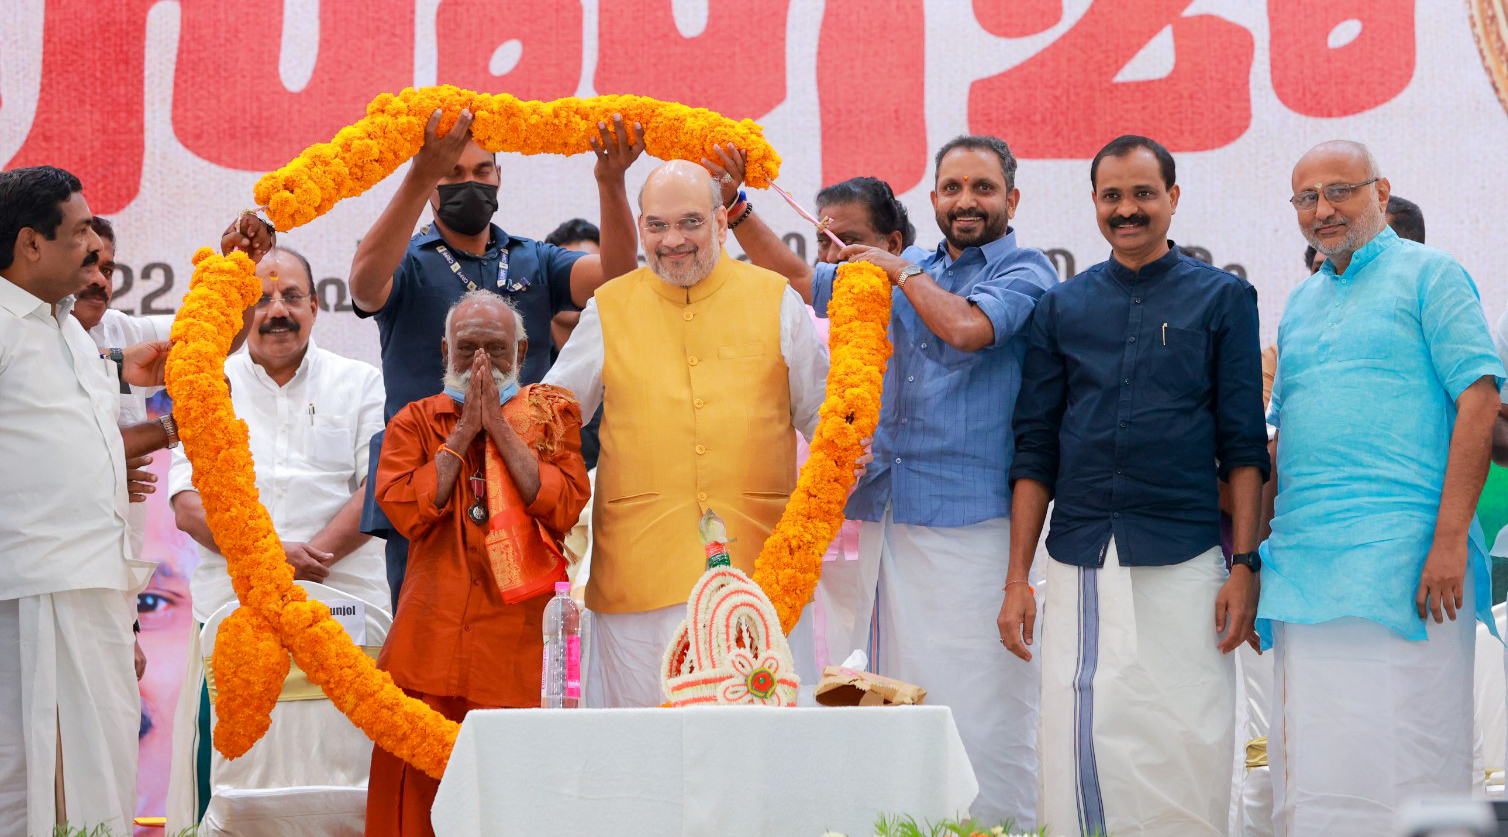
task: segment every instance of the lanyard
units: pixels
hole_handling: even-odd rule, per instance
[[[526,289],[529,285],[528,277],[509,277],[509,257],[507,248],[505,244],[499,247],[500,258],[496,286],[498,293],[517,293]],[[445,245],[441,243],[436,245],[436,250],[446,261],[450,269],[471,292],[479,289],[476,283],[466,276],[458,262]]]

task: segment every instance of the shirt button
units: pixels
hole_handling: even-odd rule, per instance
[[[687,321],[691,321],[694,316],[693,312],[689,311],[685,311],[683,314],[683,319]]]
[[[926,349],[928,344],[924,342],[919,344],[920,349]]]
[[[1131,382],[1129,378],[1125,379],[1123,379],[1123,386],[1128,386]]]
[[[695,452],[699,455],[705,454],[706,450],[705,446],[699,444],[695,446]]]
[[[696,356],[689,356],[688,361],[689,365],[694,366],[700,362]]]
[[[1127,423],[1123,421],[1119,423],[1119,427],[1123,429],[1127,427]]]
[[[914,376],[908,376],[907,379],[908,382],[914,382]]]
[[[896,457],[894,461],[896,464],[900,464],[902,462],[902,458],[898,457]]]
[[[698,492],[697,497],[698,501],[704,503],[708,500],[708,495],[704,492]]]
[[[1123,469],[1119,468],[1117,468],[1115,472],[1118,475],[1123,474]]]
[[[702,399],[698,398],[693,400],[693,404],[695,408],[699,409],[703,407],[705,402]]]
[[[1137,342],[1137,337],[1135,336],[1131,336],[1128,342],[1133,343]]]
[[[1120,513],[1118,512],[1113,512],[1112,515],[1113,518],[1118,518],[1120,517]]]
[[[473,586],[480,586],[481,582],[480,580],[473,580]]]
[[[1133,298],[1133,302],[1138,305],[1142,302],[1140,298]]]
[[[471,632],[471,627],[469,624],[464,626],[464,629],[463,627],[464,632]]]
[[[900,421],[901,424],[906,424],[910,421],[909,420],[908,418],[902,418]]]

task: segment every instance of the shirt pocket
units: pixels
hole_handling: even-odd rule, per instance
[[[323,417],[315,415],[312,420],[309,438],[309,460],[316,468],[332,474],[349,475],[354,473],[355,440],[353,427],[333,417]]]
[[[1183,399],[1202,395],[1209,387],[1209,377],[1207,363],[1208,333],[1203,330],[1158,326],[1152,336],[1147,368],[1149,388],[1162,397],[1173,399]]]
[[[1335,361],[1346,361],[1386,359],[1395,356],[1399,350],[1403,321],[1407,319],[1406,304],[1402,298],[1391,297],[1357,302],[1350,306],[1337,326],[1332,326],[1333,335],[1332,356]]]
[[[718,351],[718,358],[725,360],[729,360],[761,357],[766,354],[765,342],[761,341],[755,341],[729,346],[719,346]]]

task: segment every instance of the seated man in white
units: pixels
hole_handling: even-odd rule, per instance
[[[297,579],[315,581],[365,602],[369,608],[385,608],[389,600],[382,549],[359,531],[363,484],[368,475],[368,441],[382,426],[384,388],[377,368],[316,347],[310,335],[318,311],[308,262],[293,250],[278,248],[261,260],[257,271],[263,282],[263,295],[256,305],[246,352],[230,356],[225,365],[236,415],[247,422],[259,496],[272,518]],[[169,834],[198,824],[209,801],[208,750],[211,741],[202,657],[197,635],[190,648],[188,668],[174,721],[174,754],[168,801]],[[200,626],[235,597],[225,558],[217,551],[199,495],[191,484],[192,466],[178,449],[169,476],[169,493],[178,526],[200,544],[201,561],[192,576],[191,593],[195,620]],[[255,749],[244,758],[258,758]]]

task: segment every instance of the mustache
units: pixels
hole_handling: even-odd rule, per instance
[[[108,302],[110,297],[102,286],[93,284],[87,286],[76,294],[76,299],[82,300],[87,299],[97,299],[103,302]]]
[[[1150,223],[1149,215],[1139,212],[1129,216],[1113,216],[1107,223],[1110,228],[1115,229],[1123,227],[1136,226],[1144,226]]]
[[[275,328],[284,328],[293,333],[297,333],[300,329],[300,325],[295,321],[288,318],[280,317],[270,319],[264,322],[259,328],[259,334],[265,335]]]
[[[80,267],[89,267],[98,263],[100,258],[99,250],[93,250],[85,257]]]

